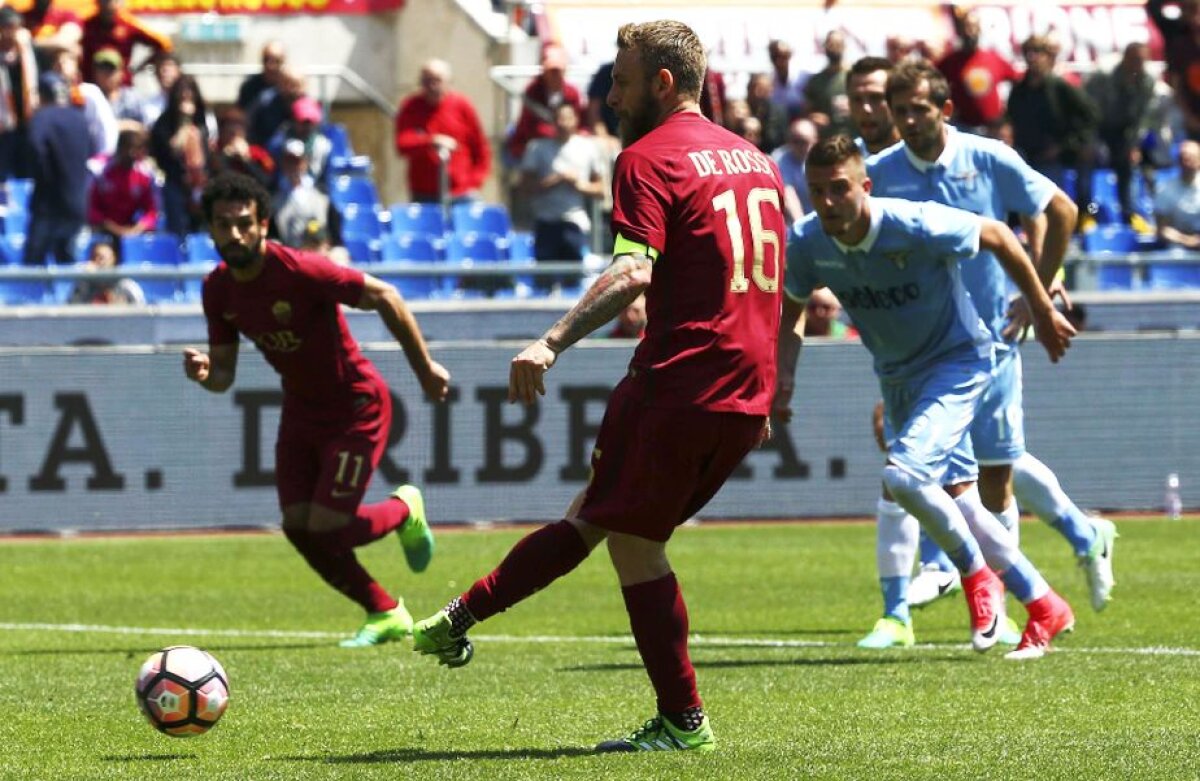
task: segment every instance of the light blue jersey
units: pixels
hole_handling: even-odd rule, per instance
[[[874,195],[917,201],[933,201],[1004,222],[1010,212],[1033,217],[1043,212],[1057,188],[1052,181],[1027,165],[1014,150],[998,141],[963,132],[947,126],[946,148],[936,161],[929,162],[916,158],[904,143],[897,144],[867,160],[868,175],[872,179]],[[1007,275],[991,253],[983,251],[980,263],[964,264],[963,279],[979,313],[998,342],[1002,341],[1001,333],[1006,323],[1009,285]]]
[[[871,224],[868,234],[857,246],[848,246],[826,235],[816,214],[808,215],[794,226],[787,247],[786,293],[794,299],[805,300],[817,287],[828,286],[838,298],[875,359],[875,370],[882,382],[900,382],[917,375],[951,355],[969,353],[990,359],[992,338],[966,292],[959,269],[959,261],[979,255],[981,220],[972,214],[933,203],[917,203],[897,199],[869,197]]]

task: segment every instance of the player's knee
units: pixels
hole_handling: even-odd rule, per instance
[[[898,501],[911,496],[915,496],[924,485],[919,479],[895,465],[887,464],[883,471],[883,483],[889,493]]]

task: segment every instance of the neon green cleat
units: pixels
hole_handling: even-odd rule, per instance
[[[1006,615],[1005,625],[998,641],[1001,644],[1015,646],[1019,644],[1022,636],[1021,628],[1011,616]]]
[[[402,600],[390,611],[378,613],[369,613],[366,621],[353,637],[340,641],[339,646],[345,648],[358,648],[379,645],[390,641],[402,639],[412,631],[413,621]]]
[[[876,622],[871,632],[857,643],[857,647],[865,649],[885,649],[895,647],[912,647],[915,643],[915,638],[911,622],[906,623],[889,616],[885,616]]]
[[[1095,611],[1102,611],[1111,599],[1111,593],[1115,583],[1113,571],[1113,555],[1115,547],[1115,540],[1119,535],[1112,521],[1102,518],[1093,518],[1089,520],[1096,531],[1096,539],[1087,555],[1079,558],[1079,565],[1085,572],[1089,588],[1092,606]]]
[[[404,502],[409,508],[410,516],[400,527],[397,532],[409,568],[414,572],[421,573],[428,567],[433,555],[435,544],[432,530],[427,522],[423,497],[421,492],[417,487],[410,485],[401,485],[390,495]]]
[[[625,738],[601,742],[594,750],[599,753],[654,751],[696,750],[702,752],[710,752],[715,750],[716,744],[715,737],[707,715],[704,716],[700,727],[692,731],[685,731],[678,728],[660,714],[649,720],[640,728]]]
[[[453,627],[447,611],[443,610],[415,624],[412,628],[414,651],[423,654],[437,656],[440,665],[455,668],[466,665],[473,656],[473,645],[465,634],[457,635],[452,634]]]

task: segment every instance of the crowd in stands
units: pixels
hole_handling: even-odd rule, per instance
[[[410,203],[385,206],[370,179],[370,163],[351,156],[344,128],[329,123],[279,41],[261,48],[261,71],[243,80],[235,104],[215,112],[167,39],[121,8],[121,0],[99,0],[94,14],[82,20],[38,0],[26,14],[0,6],[0,178],[6,182],[3,259],[32,265],[72,263],[88,258],[102,269],[107,246],[119,266],[144,256],[151,237],[174,237],[173,262],[215,262],[197,200],[207,179],[229,169],[251,175],[268,188],[274,197],[272,237],[292,246],[337,248],[335,254],[352,262],[581,261],[607,242],[607,178],[621,146],[617,118],[607,104],[612,62],[602,63],[586,86],[568,81],[568,53],[555,42],[543,45],[540,70],[523,92],[519,112],[495,152],[470,98],[454,89],[450,65],[436,58],[422,65],[416,90],[401,101],[395,117],[395,150],[406,162]],[[887,38],[886,59],[928,58],[948,77],[957,127],[1004,140],[1077,199],[1082,250],[1200,247],[1200,29],[1200,0],[1181,0],[1177,16],[1163,10],[1169,0],[1147,0],[1147,14],[1164,36],[1166,64],[1161,77],[1151,70],[1147,44],[1130,43],[1117,63],[1082,77],[1060,61],[1055,37],[1035,34],[1023,42],[1017,63],[983,45],[978,14],[967,7],[951,10],[957,38],[942,52],[898,34]],[[824,64],[812,71],[795,67],[800,59],[782,38],[765,44],[762,71],[747,75],[744,97],[732,96],[717,70],[707,73],[700,105],[705,115],[773,155],[786,182],[788,218],[795,221],[811,208],[803,175],[806,152],[821,136],[851,131],[846,34],[835,28],[823,40]],[[406,295],[505,294],[520,286],[532,295],[577,286],[578,276],[497,277],[493,284],[398,275],[392,280]],[[512,208],[480,203],[480,192],[493,180],[512,196]],[[152,71],[156,90],[132,86],[135,71]],[[101,300],[87,291],[65,300]],[[199,285],[178,283],[177,297]]]

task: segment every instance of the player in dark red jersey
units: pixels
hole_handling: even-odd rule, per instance
[[[367,610],[367,622],[342,647],[363,647],[401,638],[411,631],[412,620],[402,601],[388,594],[357,560],[353,549],[396,531],[410,568],[422,572],[433,554],[433,540],[419,489],[402,485],[384,502],[361,506],[365,490],[385,448],[392,415],[389,389],[373,364],[361,354],[338,304],[376,312],[400,344],[427,398],[442,402],[448,393],[449,373],[431,358],[415,319],[393,286],[353,269],[340,266],[321,255],[297,251],[267,240],[270,196],[256,181],[240,174],[221,174],[204,188],[203,206],[213,239],[224,262],[204,280],[203,307],[208,325],[209,351],[184,350],[185,375],[213,393],[224,393],[234,382],[241,334],[247,336],[281,377],[284,396],[276,447],[276,482],[285,536],[327,583]]]
[[[775,348],[780,311],[785,227],[781,179],[773,162],[747,142],[703,118],[697,104],[705,69],[705,50],[693,31],[678,22],[662,21],[621,27],[608,102],[618,115],[624,148],[615,165],[613,231],[617,237],[613,262],[573,308],[541,338],[512,360],[508,400],[528,404],[544,393],[543,378],[561,352],[605,323],[644,291],[649,322],[626,375],[613,392],[593,451],[591,480],[576,511],[522,539],[497,568],[433,616],[414,626],[414,648],[453,668],[468,663],[474,651],[465,633],[472,625],[505,610],[573,569],[604,539],[618,575],[634,638],[657,696],[658,713],[629,737],[599,744],[600,751],[713,749],[716,742],[699,698],[687,648],[688,619],[681,593],[664,549],[675,528],[702,508],[764,434],[776,373]]]

